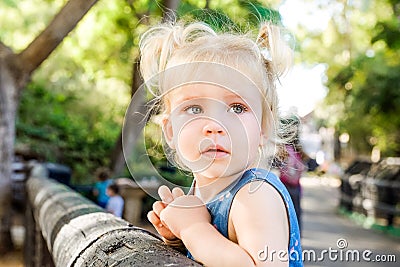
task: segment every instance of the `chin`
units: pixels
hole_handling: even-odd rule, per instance
[[[235,167],[229,167],[225,165],[222,165],[218,166],[218,164],[214,164],[208,168],[200,173],[203,176],[207,178],[213,179],[217,178],[230,177],[238,174],[243,172],[246,169],[245,166],[239,168],[237,164]]]

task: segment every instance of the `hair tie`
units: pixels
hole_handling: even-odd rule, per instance
[[[270,49],[269,36],[268,26],[267,25],[263,25],[260,29],[256,42],[257,43],[260,45],[261,49],[260,49],[261,54],[265,60],[270,61],[272,61],[272,56],[269,49]]]
[[[266,48],[262,48],[261,50],[261,54],[265,60],[272,62],[270,61],[272,61],[272,57],[270,51]]]

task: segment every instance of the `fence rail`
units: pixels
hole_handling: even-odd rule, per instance
[[[29,177],[26,186],[28,197],[28,203],[26,211],[25,266],[32,267],[55,266],[60,267],[103,266],[201,266],[184,255],[166,246],[158,237],[144,229],[136,227],[126,221],[106,212],[96,205],[68,187],[50,179],[39,177]]]

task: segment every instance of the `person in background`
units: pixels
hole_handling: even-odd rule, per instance
[[[121,218],[123,214],[124,204],[124,200],[119,194],[119,187],[114,182],[107,187],[106,193],[109,197],[109,199],[106,206],[106,211],[110,212],[116,216]]]
[[[105,208],[107,204],[109,198],[107,194],[106,195],[106,191],[107,187],[113,182],[108,178],[110,177],[110,173],[108,169],[106,168],[100,168],[96,170],[96,175],[98,180],[95,184],[92,192],[95,198],[96,202],[100,207]]]
[[[282,182],[286,187],[292,199],[295,209],[299,225],[300,233],[302,229],[301,216],[301,198],[302,190],[300,180],[302,173],[307,169],[303,162],[303,157],[305,157],[305,154],[302,149],[300,142],[299,135],[300,121],[297,117],[293,116],[289,118],[281,120],[282,124],[287,126],[288,129],[290,129],[289,134],[285,134],[284,138],[287,142],[284,147],[286,151],[286,158],[281,163],[279,167],[280,173],[280,178]]]

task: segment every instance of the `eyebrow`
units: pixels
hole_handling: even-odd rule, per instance
[[[182,102],[187,101],[198,98],[205,99],[210,98],[208,99],[213,99],[213,97],[206,96],[200,95],[188,95],[190,96],[186,96],[182,97],[176,96],[175,100],[178,102]],[[243,102],[243,98],[240,96],[236,94],[233,93],[226,96],[223,96],[229,99],[241,99]]]
[[[198,98],[204,98],[204,97],[196,95],[188,95],[190,96],[180,97],[178,96],[174,99],[178,102],[182,102],[187,101]]]

